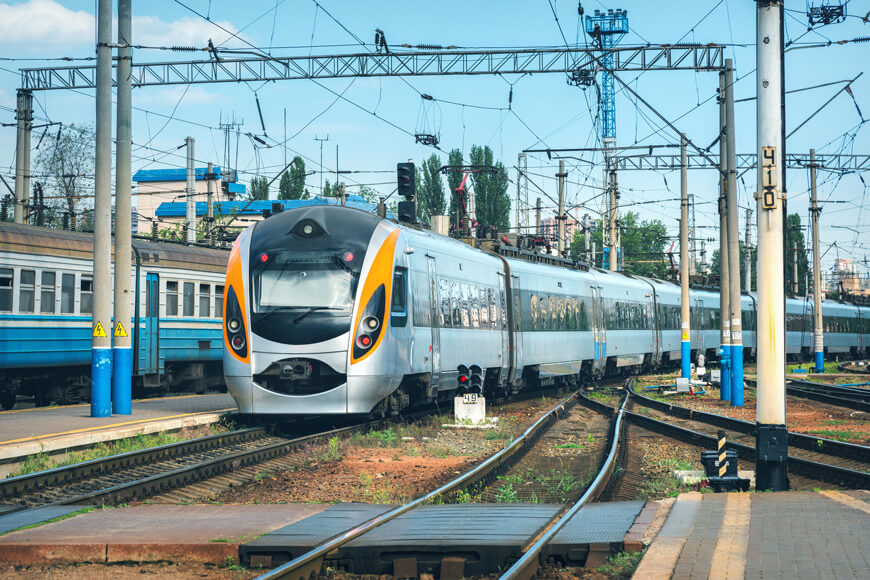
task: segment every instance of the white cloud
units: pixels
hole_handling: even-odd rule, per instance
[[[89,48],[93,52],[95,29],[95,16],[89,12],[72,10],[53,0],[28,0],[19,4],[0,3],[0,46],[15,46],[20,50],[43,52],[47,48],[56,51],[61,47],[65,53],[73,49],[77,52]],[[226,42],[232,36],[213,24],[196,17],[183,17],[177,20],[168,22],[154,16],[133,16],[133,43],[151,46],[189,46],[204,47],[210,37],[217,45]],[[216,23],[235,34],[236,28],[228,22]],[[113,40],[117,35],[117,19],[113,24]]]
[[[27,2],[13,5],[0,3],[0,45],[29,45],[36,50],[44,46],[56,47],[62,45],[93,43],[95,27],[94,16],[88,12],[71,10],[52,0],[28,0]]]

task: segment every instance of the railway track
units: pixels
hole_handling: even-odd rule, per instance
[[[631,401],[651,410],[654,416],[627,411],[628,420],[633,424],[709,449],[716,448],[716,432],[720,429],[726,430],[729,439],[728,447],[737,451],[739,457],[755,462],[755,424],[737,419],[698,411],[645,397],[631,390]],[[870,485],[870,448],[863,446],[789,432],[789,452],[788,467],[789,471],[801,476],[855,489],[867,489]],[[701,427],[691,428],[675,425],[673,421],[663,420],[671,417],[687,424]]]

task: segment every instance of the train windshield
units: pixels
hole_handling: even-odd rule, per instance
[[[359,273],[353,268],[353,256],[334,252],[286,252],[271,256],[265,254],[257,259],[258,263],[253,272],[253,311],[260,314],[278,311],[291,312],[297,310],[301,312],[310,310],[331,311],[335,314],[349,315],[352,308]]]

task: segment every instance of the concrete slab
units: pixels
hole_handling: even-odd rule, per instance
[[[192,395],[139,400],[133,402],[132,416],[115,416],[103,418],[89,417],[89,405],[78,405],[25,409],[0,412],[0,419],[4,428],[0,432],[0,464],[8,464],[22,457],[42,452],[51,453],[137,435],[172,430],[218,422],[227,414],[236,410],[232,396],[225,394]],[[6,475],[0,467],[0,476]]]
[[[55,518],[65,516],[87,508],[87,506],[53,506],[21,510],[0,515],[0,535],[16,530],[20,528],[44,522]]]
[[[195,505],[183,506],[155,504],[90,512],[65,520],[0,536],[0,562],[22,565],[36,565],[50,563],[145,561],[172,561],[182,559],[186,561],[220,563],[228,556],[237,557],[239,545],[260,535],[318,513],[330,506],[323,504],[235,505]]]
[[[580,509],[559,531],[545,548],[544,557],[557,557],[569,566],[579,566],[584,564],[591,551],[598,547],[602,553],[608,554],[612,551],[622,551],[624,538],[645,505],[646,501],[628,501],[591,504]]]

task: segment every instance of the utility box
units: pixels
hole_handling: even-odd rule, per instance
[[[710,374],[710,383],[717,385],[721,385],[721,369],[711,369]]]
[[[677,393],[690,393],[690,379],[680,377],[676,379],[676,389]]]
[[[485,399],[482,395],[473,393],[468,393],[454,398],[454,413],[455,419],[458,424],[466,424],[479,425],[486,422]]]

